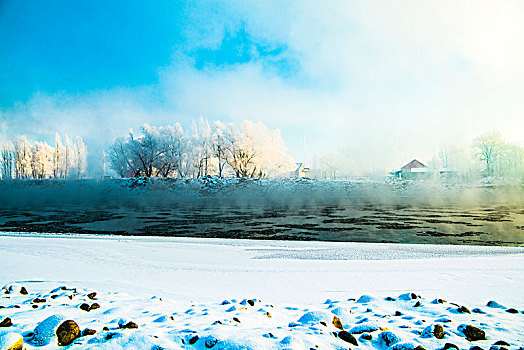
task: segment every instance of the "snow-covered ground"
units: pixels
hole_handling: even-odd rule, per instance
[[[353,334],[360,348],[414,347],[421,345],[427,349],[443,348],[446,343],[453,343],[463,350],[475,345],[487,349],[499,339],[509,343],[512,350],[524,346],[524,298],[524,248],[340,243],[230,240],[209,239],[16,234],[2,234],[0,238],[0,255],[2,259],[0,282],[6,285],[4,292],[12,285],[11,293],[0,296],[0,322],[8,316],[14,325],[0,329],[0,341],[12,342],[21,333],[26,348],[57,348],[56,328],[65,319],[75,320],[81,330],[88,328],[98,331],[95,335],[80,337],[70,346],[74,348],[107,348],[168,349],[191,348],[242,349],[291,348],[296,349],[353,347],[347,334],[339,332],[333,323],[334,315],[339,318],[344,329]],[[482,328],[488,340],[469,342],[465,336],[464,324]],[[435,339],[435,335],[435,324],[443,325],[444,339]],[[96,302],[101,307],[87,312],[79,308],[84,303],[91,305]],[[118,328],[130,321],[135,322],[139,329]],[[486,306],[491,299],[501,304],[502,308]],[[86,296],[93,291],[98,292],[94,300]],[[457,311],[464,305],[471,313]],[[19,294],[22,285],[29,294]],[[518,313],[506,312],[513,307]],[[35,303],[35,297],[46,301]],[[441,304],[433,299],[447,300]]]

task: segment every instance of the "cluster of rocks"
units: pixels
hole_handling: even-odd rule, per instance
[[[264,333],[263,337],[279,342],[281,347],[302,348],[293,343],[295,335],[313,334],[329,344],[346,347],[375,348],[394,350],[456,349],[483,350],[517,350],[519,345],[510,338],[498,339],[495,330],[475,317],[490,317],[490,311],[518,321],[522,311],[506,307],[494,301],[487,302],[485,311],[478,308],[471,308],[437,298],[430,302],[415,293],[406,293],[396,297],[378,298],[366,295],[343,302],[327,300],[322,310],[308,311],[300,317],[293,312],[293,322],[278,325],[283,310],[262,303],[259,299],[227,300],[216,306],[225,317],[219,319],[212,317],[201,332],[193,329],[175,338],[185,347],[204,348],[227,348],[226,340],[213,330],[250,327],[255,319],[263,323],[256,323],[257,329],[263,329],[260,325],[266,322],[274,322],[274,331]],[[48,346],[66,346],[96,342],[114,341],[126,335],[149,333],[148,327],[157,323],[168,322],[174,325],[179,321],[172,316],[155,314],[151,324],[142,320],[140,324],[130,319],[122,318],[119,308],[105,308],[111,302],[103,297],[99,299],[96,292],[87,292],[61,286],[46,294],[30,293],[22,285],[12,284],[2,289],[3,298],[11,300],[11,305],[5,309],[18,308],[39,314],[40,310],[55,311],[49,308],[67,306],[71,312],[68,317],[58,314],[49,314],[31,330],[19,334],[9,329],[17,329],[18,315],[24,313],[10,313],[3,317],[0,309],[0,350],[22,350],[25,344],[35,347]],[[182,314],[196,317],[207,314],[207,306],[201,308],[193,305]],[[98,320],[99,326],[93,328],[81,327],[86,318]],[[104,324],[103,317],[105,313],[119,315],[111,320]],[[409,314],[432,316],[432,321],[427,322],[421,317],[415,317]],[[191,317],[187,326],[199,320]],[[38,310],[32,310],[36,304]]]
[[[46,318],[37,324],[33,331],[26,332],[22,334],[9,331],[10,327],[16,326],[16,321],[8,317],[0,317],[0,350],[23,350],[25,342],[29,345],[38,347],[53,344],[60,346],[67,346],[73,344],[78,338],[96,335],[97,331],[89,328],[82,329],[76,321],[72,319],[68,319],[59,313]],[[45,298],[37,297],[32,299],[29,304],[33,308],[40,304],[43,306],[50,306],[49,302],[63,298],[70,300],[82,298],[75,288],[69,288],[62,286],[51,290],[49,297],[49,301]],[[29,294],[26,288],[16,283],[4,287],[2,290],[3,297],[8,299],[18,296],[26,296]],[[78,308],[87,312],[101,308],[100,304],[94,302],[90,304],[84,302],[79,305]],[[131,320],[126,322],[119,322],[118,329],[137,329],[138,325]],[[92,301],[96,300],[97,292],[92,292],[85,295],[83,299]],[[20,309],[20,305],[12,305],[13,308]],[[104,327],[103,331],[109,331],[109,327]],[[6,309],[3,305],[0,309]]]

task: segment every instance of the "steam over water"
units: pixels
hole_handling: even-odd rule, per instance
[[[508,185],[466,185],[458,183],[424,182],[345,181],[281,180],[248,180],[205,178],[191,181],[179,180],[143,179],[92,181],[46,181],[24,182],[1,185],[5,206],[0,211],[0,231],[24,232],[77,233],[235,238],[278,240],[303,240],[492,245],[524,245],[524,212],[522,188]]]

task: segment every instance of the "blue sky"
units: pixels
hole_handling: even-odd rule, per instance
[[[365,167],[390,168],[414,157],[427,159],[445,144],[468,145],[476,135],[496,128],[512,141],[523,142],[524,94],[524,3],[510,0],[498,5],[488,1],[443,1],[438,3],[407,0],[395,2],[373,0],[369,1],[238,1],[30,1],[2,0],[0,4],[0,140],[24,133],[33,139],[52,140],[55,132],[84,136],[92,153],[98,154],[112,139],[145,122],[160,125],[181,121],[184,126],[202,114],[211,120],[236,121],[251,119],[280,129],[293,157],[303,159],[302,140],[306,135],[309,159],[344,148],[360,156]]]
[[[240,20],[231,27],[224,27],[221,42],[195,46],[190,42],[199,28],[200,18],[196,18],[189,5],[182,1],[158,1],[153,4],[142,1],[59,1],[34,1],[29,4],[18,1],[3,1],[0,10],[0,62],[0,107],[8,108],[19,102],[25,103],[36,93],[54,94],[63,92],[77,94],[96,90],[123,87],[132,88],[156,84],[158,80],[158,70],[173,63],[173,57],[182,54],[191,59],[195,68],[199,70],[246,63],[258,59],[264,60],[265,64],[287,78],[297,71],[297,61],[278,58],[288,49],[285,43],[273,43],[253,40]],[[212,6],[206,6],[196,15],[207,16],[209,11],[219,18],[219,9],[213,11]],[[188,35],[187,31],[193,31],[192,35]]]

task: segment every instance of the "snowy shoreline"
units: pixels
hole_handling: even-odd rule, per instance
[[[340,332],[332,323],[334,315],[339,318],[344,329],[353,335],[361,348],[410,348],[420,345],[427,349],[440,349],[448,342],[466,350],[475,345],[487,349],[501,339],[516,349],[522,346],[524,323],[522,292],[524,288],[524,248],[515,247],[440,246],[395,244],[228,240],[218,239],[25,234],[0,233],[0,250],[3,260],[0,284],[8,286],[16,281],[27,289],[28,295],[15,294],[1,300],[0,318],[9,317],[14,325],[0,331],[25,335],[26,348],[33,349],[31,334],[40,322],[53,315],[61,315],[57,320],[73,319],[83,329],[96,329],[96,335],[78,338],[71,348],[202,349],[214,342],[214,349],[269,348],[308,349],[317,345],[321,348],[346,348],[355,346],[332,334]],[[484,329],[487,339],[469,343],[461,329],[463,323]],[[442,324],[444,339],[421,336],[426,327]],[[400,339],[386,346],[384,338],[386,329]],[[66,285],[63,296],[51,298],[51,290]],[[136,322],[138,329],[120,329],[119,322]],[[86,312],[80,306],[97,302],[102,307]],[[504,305],[504,309],[485,306],[492,300]],[[370,326],[369,332],[355,333],[359,325]],[[97,291],[97,300],[90,300],[86,294]],[[416,299],[398,297],[406,293],[414,293]],[[363,295],[370,295],[369,302],[357,302]],[[456,311],[464,305],[472,314]],[[371,341],[361,338],[362,334],[371,334]],[[56,348],[56,338],[53,343],[43,348]],[[42,303],[35,303],[35,299],[47,299]],[[486,314],[470,311],[477,308]],[[223,299],[232,303],[222,306]],[[448,300],[441,304],[434,299]],[[514,308],[517,314],[505,311]]]

